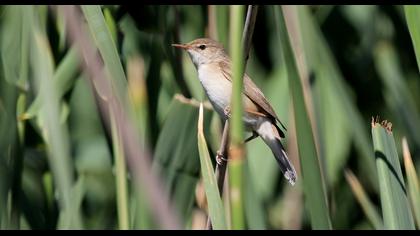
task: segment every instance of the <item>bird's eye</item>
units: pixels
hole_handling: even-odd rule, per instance
[[[197,48],[201,48],[199,49],[203,50],[207,47],[205,45],[201,45]]]

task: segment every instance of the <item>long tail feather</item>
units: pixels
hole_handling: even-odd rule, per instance
[[[287,155],[280,141],[278,140],[277,139],[277,144],[278,148],[272,148],[272,151],[277,161],[278,162],[283,173],[285,178],[288,180],[291,185],[294,185],[296,181],[297,177],[296,171],[295,170],[292,164],[289,160]],[[280,151],[277,150],[280,149]]]
[[[292,185],[294,185],[297,179],[297,175],[295,170],[292,164],[289,160],[287,155],[282,145],[278,136],[275,132],[275,125],[268,120],[261,123],[257,131],[260,137],[261,136],[265,143],[269,146],[273,153],[277,161],[284,176],[288,181]]]

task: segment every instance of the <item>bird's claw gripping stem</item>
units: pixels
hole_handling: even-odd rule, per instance
[[[229,161],[225,158],[224,158],[223,154],[222,154],[218,151],[216,155],[216,161],[218,165],[222,165],[224,163],[222,162],[226,162]]]
[[[224,109],[224,113],[229,119],[231,116],[231,111],[230,106],[226,106]]]

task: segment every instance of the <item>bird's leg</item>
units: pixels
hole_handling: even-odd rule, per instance
[[[254,130],[252,133],[252,136],[251,136],[244,141],[244,143],[246,143],[258,137],[259,136]]]
[[[251,136],[244,141],[244,143],[246,143],[258,137],[259,135],[254,131],[253,131]],[[228,120],[231,116],[231,111],[230,106],[226,106],[224,109],[224,113],[228,118]],[[254,112],[246,111],[247,112],[264,116],[264,114],[258,112]],[[219,155],[220,154],[217,154],[217,158]]]
[[[228,120],[231,116],[231,111],[230,106],[226,106],[224,109],[224,113],[228,118]]]

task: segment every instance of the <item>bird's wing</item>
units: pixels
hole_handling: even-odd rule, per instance
[[[244,91],[243,91],[246,96],[268,114],[273,119],[278,121],[283,128],[287,131],[287,130],[278,117],[274,110],[269,103],[262,92],[249,77],[245,72],[243,81],[244,85]],[[223,76],[230,81],[231,81],[232,75],[231,69],[229,63],[228,63],[224,61],[219,62],[219,63]]]

